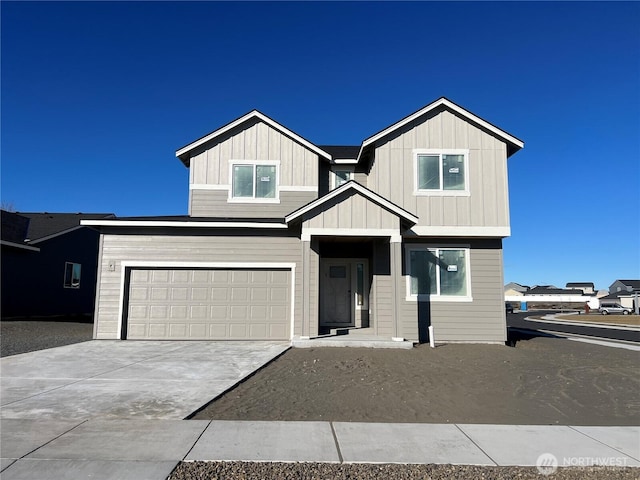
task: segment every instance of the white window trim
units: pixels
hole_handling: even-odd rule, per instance
[[[413,194],[416,196],[470,196],[469,183],[469,149],[415,149],[412,151],[413,157],[413,164],[414,190]],[[440,165],[442,168],[442,155],[464,155],[465,186],[464,190],[443,190],[443,169],[440,167],[440,189],[436,190],[422,190],[418,189],[419,180],[418,175],[418,155],[440,155]]]
[[[68,289],[80,289],[81,283],[82,273],[82,264],[75,262],[65,262],[65,269],[63,283],[63,288]],[[80,277],[77,284],[73,285],[73,270],[75,265],[80,265]],[[71,270],[71,276],[69,285],[66,284],[67,270],[69,267]]]
[[[339,178],[336,173],[338,171],[345,172],[349,172],[349,177],[347,181],[354,179],[355,168],[354,166],[336,165],[331,167],[331,188],[332,190],[341,186],[337,184]]]
[[[276,160],[241,160],[233,159],[229,161],[229,178],[228,203],[269,203],[274,204],[280,203],[280,188],[279,183],[280,161]],[[235,165],[245,165],[254,167],[254,176],[255,174],[255,166],[259,165],[276,166],[276,181],[275,198],[236,197],[233,197],[233,170]],[[254,186],[254,196],[255,194],[255,184]]]
[[[472,302],[473,300],[471,289],[470,245],[466,244],[456,245],[442,245],[412,243],[405,245],[405,260],[406,282],[406,301],[415,302],[419,301],[442,302]],[[410,251],[417,250],[421,251],[428,250],[432,251],[437,250],[465,250],[465,255],[466,287],[467,295],[463,296],[451,295],[429,294],[411,294],[411,287]],[[437,290],[440,291],[440,277],[438,269],[436,276],[437,286]]]

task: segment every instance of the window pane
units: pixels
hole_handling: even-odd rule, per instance
[[[334,172],[336,176],[335,183],[336,187],[338,187],[350,180],[350,172],[348,171],[336,171]]]
[[[233,197],[253,197],[253,165],[233,165]]]
[[[440,295],[450,295],[465,296],[467,293],[465,250],[440,250],[439,256],[440,262]]]
[[[436,278],[436,271],[433,254],[427,250],[410,250],[410,275],[411,289],[410,293],[413,295],[419,295],[435,293],[437,289]]]
[[[256,165],[256,198],[275,198],[276,188],[276,167],[267,165]]]
[[[79,287],[80,285],[81,264],[73,264],[71,283],[72,288],[73,287]]]
[[[418,189],[423,190],[440,189],[440,160],[438,155],[418,155]]]
[[[464,155],[443,155],[443,189],[448,190],[465,190]]]

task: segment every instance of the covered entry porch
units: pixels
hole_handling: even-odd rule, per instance
[[[402,232],[417,222],[416,217],[355,182],[351,181],[284,218],[290,224],[299,222],[302,248],[303,315],[301,327],[293,342],[315,339],[342,342],[362,340],[391,342],[403,340],[399,327],[398,314],[399,285],[402,272]]]

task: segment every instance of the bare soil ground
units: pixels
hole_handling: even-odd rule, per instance
[[[24,320],[7,320],[3,319],[0,323],[0,356],[7,356],[87,341],[92,339],[93,329],[92,319],[84,317],[76,318],[36,318]]]
[[[386,422],[599,425],[640,425],[640,379],[638,375],[639,352],[547,337],[525,337],[513,347],[497,345],[445,345],[432,349],[426,344],[409,350],[334,348],[292,349],[195,414],[194,419],[279,420]]]

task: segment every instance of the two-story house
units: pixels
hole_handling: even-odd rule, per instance
[[[179,149],[175,154],[190,171],[188,217],[125,218],[84,222],[101,230],[99,277],[95,317],[95,339],[235,339],[304,340],[338,332],[342,334],[364,333],[385,340],[426,341],[429,325],[437,342],[505,342],[506,332],[503,285],[502,238],[510,236],[507,159],[523,147],[522,141],[443,97],[365,139],[359,146],[318,146],[255,110]]]

